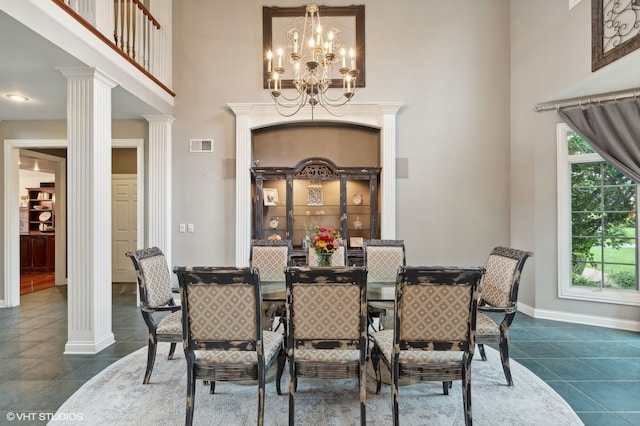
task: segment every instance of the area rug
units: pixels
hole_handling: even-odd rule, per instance
[[[61,406],[55,419],[73,418],[67,422],[62,420],[52,421],[50,425],[184,425],[186,388],[186,364],[183,354],[176,351],[177,359],[167,361],[168,345],[161,342],[150,384],[142,385],[146,361],[146,348],[142,348],[108,367],[85,384]],[[472,392],[473,422],[477,425],[582,425],[581,421],[564,400],[544,382],[517,362],[511,362],[514,387],[506,387],[498,352],[486,346],[488,361],[483,363],[478,355],[472,362]],[[326,425],[339,426],[360,424],[358,388],[357,380],[324,381],[299,378],[296,400],[296,423],[300,425]],[[455,382],[448,396],[443,394],[441,383],[424,382],[400,386],[400,422],[404,425],[464,425],[460,382]],[[224,382],[216,382],[216,395],[209,395],[209,388],[199,381],[196,386],[194,425],[255,425],[257,417],[257,386]],[[375,381],[373,377],[367,377],[367,425],[392,425],[390,386],[384,384],[380,395],[375,395]],[[275,366],[269,373],[270,379],[266,386],[265,407],[265,425],[288,425],[288,395],[277,395],[274,379]],[[287,389],[286,373],[282,380],[283,392]]]

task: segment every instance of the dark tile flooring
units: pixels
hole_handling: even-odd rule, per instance
[[[134,286],[130,284],[113,284],[113,329],[117,343],[93,356],[63,355],[67,326],[66,287],[56,287],[21,296],[21,307],[0,310],[0,424],[45,424],[42,420],[53,414],[62,403],[90,378],[115,361],[146,345],[146,327],[135,304]],[[572,407],[586,425],[640,425],[640,333],[535,319],[519,313],[511,328],[511,357],[523,364],[553,387]],[[10,412],[29,420],[10,422],[7,416]]]

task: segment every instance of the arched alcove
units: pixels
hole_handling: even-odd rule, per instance
[[[272,104],[240,103],[227,104],[236,116],[236,260],[237,266],[248,265],[250,248],[252,211],[251,184],[252,148],[252,130],[289,123],[312,123],[310,107],[292,117],[282,117]],[[380,218],[381,239],[395,239],[396,227],[396,190],[395,186],[396,132],[396,115],[402,103],[364,103],[360,104],[351,104],[343,117],[334,117],[320,108],[313,112],[315,121],[326,123],[350,123],[379,129],[380,142],[379,147],[380,167],[382,168],[380,182]]]

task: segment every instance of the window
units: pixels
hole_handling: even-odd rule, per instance
[[[638,226],[637,215],[638,185],[606,162],[581,137],[565,124],[559,124],[558,129],[558,185],[559,297],[632,305],[640,305],[640,294],[638,280]]]

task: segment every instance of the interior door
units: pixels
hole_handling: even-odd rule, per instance
[[[137,207],[137,184],[135,175],[113,175],[112,180],[112,282],[136,282],[136,274],[131,261],[125,254],[128,251],[137,249],[137,219],[136,215]]]

